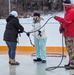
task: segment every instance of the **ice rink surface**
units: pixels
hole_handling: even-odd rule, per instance
[[[47,59],[47,62],[45,63],[37,62],[33,62],[33,59],[36,57],[32,57],[29,55],[17,55],[16,58],[17,61],[21,63],[20,64],[19,66],[13,66],[9,65],[8,60],[8,55],[0,55],[0,75],[74,75],[74,70],[65,70],[65,68],[58,68],[54,70],[50,71],[48,71],[44,70],[48,67],[56,66],[60,63],[61,59],[61,57],[47,57],[46,61]],[[64,57],[62,64],[61,63],[62,66],[68,63],[68,57]]]

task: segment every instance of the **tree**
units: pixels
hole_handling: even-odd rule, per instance
[[[52,11],[62,11],[63,9],[62,4],[63,0],[11,0],[11,10],[15,10],[19,12],[21,14],[23,14],[24,12],[27,13],[25,12],[29,13],[27,12],[32,12],[36,10],[45,12]],[[8,3],[9,0],[0,0],[0,17],[8,15],[9,11],[8,5],[9,1]]]
[[[6,0],[2,1],[4,0],[0,0],[0,18],[8,15],[8,1]]]

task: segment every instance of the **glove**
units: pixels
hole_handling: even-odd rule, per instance
[[[37,34],[41,36],[39,37],[43,36],[41,34],[41,31],[38,31],[39,34]]]
[[[54,20],[56,17],[57,16],[53,16]]]
[[[60,28],[59,31],[61,34],[64,30],[64,28]]]
[[[56,15],[52,15],[52,19],[53,17],[55,20]]]
[[[56,16],[52,17],[56,20]]]
[[[41,33],[41,31],[37,31],[39,32],[40,35]]]
[[[30,34],[28,31],[26,34],[29,38]]]

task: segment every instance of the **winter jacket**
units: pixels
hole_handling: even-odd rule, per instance
[[[65,10],[66,12],[64,18],[58,17],[60,16],[55,16],[55,19],[61,23],[61,24],[60,28],[64,28],[63,35],[64,33],[64,37],[74,37],[74,10],[70,4]]]
[[[24,30],[24,28],[20,25],[19,20],[15,17],[10,15],[6,20],[7,22],[4,34],[4,40],[6,41],[17,42],[18,33],[22,33]]]
[[[32,31],[35,31],[39,29],[40,29],[39,31],[36,32],[34,32],[34,36],[35,38],[40,39],[40,38],[45,38],[46,37],[46,34],[45,34],[45,27],[43,27],[42,29],[40,29],[44,25],[44,21],[43,18],[40,18],[40,20],[36,23],[33,22],[32,26],[33,28]],[[39,35],[39,31],[40,31],[41,36]]]

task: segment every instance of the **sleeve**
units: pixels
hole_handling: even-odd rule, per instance
[[[44,24],[45,24],[44,19],[40,23],[41,24],[41,27],[40,27],[41,28],[40,31],[42,32],[42,31],[44,31],[45,27]],[[42,27],[42,28],[41,27]]]
[[[55,19],[60,22],[67,25],[71,24],[74,18],[73,16],[73,12],[70,12],[70,13],[66,15],[65,19],[58,16],[55,16]]]
[[[24,27],[20,24],[18,19],[17,19],[12,22],[14,22],[14,26],[17,28],[18,32],[18,33],[22,33],[24,31]]]

